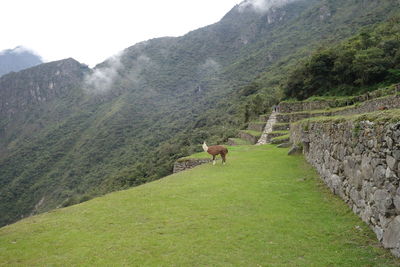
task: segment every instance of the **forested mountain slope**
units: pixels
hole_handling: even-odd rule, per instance
[[[171,172],[173,161],[198,149],[203,140],[207,139],[210,143],[221,142],[233,135],[242,122],[240,93],[245,85],[257,78],[260,87],[269,86],[264,91],[272,100],[276,98],[275,86],[282,80],[285,70],[322,43],[336,41],[348,37],[361,27],[382,21],[399,11],[399,1],[352,0],[348,1],[300,0],[280,2],[272,1],[274,5],[268,9],[255,9],[248,0],[235,7],[219,22],[176,38],[169,37],[150,40],[130,47],[91,70],[71,59],[65,61],[72,64],[64,74],[57,74],[57,63],[51,68],[45,70],[43,65],[15,74],[19,82],[13,81],[13,76],[4,76],[0,82],[0,98],[3,104],[0,120],[0,225],[7,224],[27,215],[86,200],[93,196],[139,184],[165,176]],[[15,109],[3,108],[13,102]],[[62,79],[66,86],[57,87]],[[17,98],[25,93],[28,98]],[[35,84],[38,79],[45,82]]]

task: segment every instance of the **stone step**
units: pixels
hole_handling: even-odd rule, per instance
[[[264,130],[266,124],[267,123],[262,121],[258,121],[256,122],[250,122],[247,129],[249,130],[261,132]]]
[[[264,114],[259,116],[259,121],[266,122],[267,122],[271,114]]]
[[[284,135],[272,138],[271,140],[271,144],[277,144],[288,143],[290,141],[290,137],[287,133],[286,135]]]
[[[319,110],[321,110],[337,106],[337,100],[319,100],[315,101],[284,101],[280,103],[279,104],[279,112],[284,113],[288,113],[304,111]],[[353,102],[349,102],[351,105],[354,101],[353,99]]]
[[[243,130],[239,131],[239,136],[240,138],[245,140],[251,143],[252,144],[256,144],[258,140],[261,136],[261,134],[263,133],[254,131],[248,130]]]
[[[272,139],[283,136],[287,135],[290,133],[287,131],[274,131],[269,133],[268,132],[267,138],[267,142],[271,142],[272,140]]]
[[[329,111],[320,111],[318,112],[301,112],[287,113],[283,113],[277,114],[276,119],[278,123],[290,123],[295,122],[300,120],[314,117],[327,116],[331,116],[333,112]]]
[[[288,123],[275,123],[272,127],[272,131],[288,131],[290,128],[290,124]]]

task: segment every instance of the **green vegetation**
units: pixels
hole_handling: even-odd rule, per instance
[[[277,134],[285,135],[289,133],[290,132],[286,130],[283,130],[279,131],[273,131],[269,134],[274,135],[279,135]]]
[[[276,144],[281,143],[285,141],[288,141],[290,137],[289,133],[284,135],[272,138],[271,141],[272,144]]]
[[[83,265],[108,266],[112,265],[149,266],[322,266],[398,266],[399,262],[378,244],[373,232],[339,199],[327,191],[315,172],[300,156],[288,157],[286,149],[278,149],[273,146],[244,146],[240,147],[229,147],[230,152],[226,166],[207,164],[129,190],[113,193],[81,204],[32,217],[0,229],[0,265],[48,266]]]
[[[347,95],[354,94],[375,89],[383,83],[390,84],[400,81],[400,17],[395,17],[390,19],[386,22],[373,27],[365,28],[361,33],[338,45],[325,49],[320,49],[291,72],[284,87],[285,95],[290,98],[305,99],[311,96],[320,95]]]
[[[250,121],[249,124],[251,123],[252,124],[260,125],[264,125],[267,123],[264,121]]]
[[[290,125],[290,123],[275,123],[274,126],[285,127],[285,126],[289,127]]]
[[[261,137],[262,133],[262,132],[255,131],[251,130],[241,130],[241,131],[246,133],[255,137]]]

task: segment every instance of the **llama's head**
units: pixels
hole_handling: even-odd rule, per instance
[[[205,140],[202,146],[203,149],[206,153],[208,151],[208,147],[205,142]]]

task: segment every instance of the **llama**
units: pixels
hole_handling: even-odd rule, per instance
[[[225,165],[226,161],[226,154],[228,153],[228,149],[223,146],[217,145],[208,147],[205,142],[204,142],[202,146],[204,151],[208,153],[213,156],[213,165],[217,164],[215,158],[217,154],[221,155],[222,160],[222,164]]]

